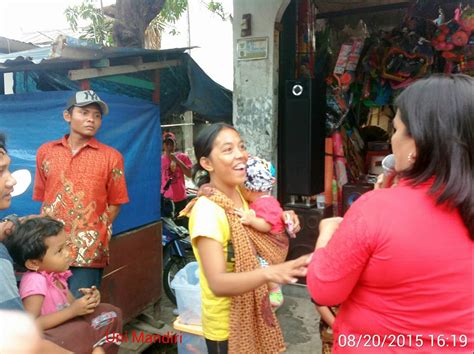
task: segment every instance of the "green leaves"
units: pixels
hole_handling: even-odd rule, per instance
[[[79,32],[79,38],[92,41],[96,44],[107,46],[113,45],[112,32],[113,21],[109,19],[105,16],[100,8],[96,7],[97,1],[95,0],[84,0],[82,4],[68,7],[65,11],[65,15],[71,29],[75,32]],[[78,23],[81,19],[90,23],[84,27],[80,28]]]
[[[225,13],[222,3],[215,1],[211,0],[207,5],[208,10],[214,13],[220,17],[223,21],[225,21],[230,18],[228,17],[231,16],[227,13]]]
[[[85,0],[79,5],[68,7],[65,11],[65,15],[71,29],[75,32],[79,32],[79,38],[92,41],[96,44],[106,46],[110,46],[114,45],[112,36],[113,20],[105,16],[101,8],[98,0]],[[172,26],[187,10],[189,0],[165,0],[164,6],[160,12],[149,25],[156,32],[162,33],[168,27],[170,27],[169,33],[173,35],[179,34],[176,28]],[[225,12],[221,2],[212,0],[206,2],[201,0],[201,4],[213,13],[217,15],[224,21],[230,18],[229,14]],[[83,22],[88,23],[83,27],[79,27]]]

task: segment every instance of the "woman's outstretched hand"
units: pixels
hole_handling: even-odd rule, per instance
[[[264,268],[266,273],[267,281],[281,284],[296,283],[299,277],[305,277],[307,273],[307,267],[311,260],[312,254],[307,254],[296,259],[279,264],[274,265]]]

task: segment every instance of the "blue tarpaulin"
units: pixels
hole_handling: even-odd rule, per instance
[[[160,219],[160,204],[161,135],[159,106],[148,101],[114,94],[98,92],[99,96],[109,105],[110,113],[103,118],[102,125],[96,137],[102,142],[113,147],[123,154],[125,162],[125,170],[130,202],[124,205],[114,224],[114,234],[142,226]],[[58,139],[69,132],[69,127],[62,117],[66,101],[74,93],[70,91],[54,91],[9,95],[0,95],[0,131],[7,135],[7,148],[12,161],[10,171],[28,168],[34,179],[36,151],[45,142]],[[39,214],[41,204],[32,200],[33,182],[26,192],[20,196],[13,198],[11,208],[0,212],[0,217],[13,213],[18,215]]]

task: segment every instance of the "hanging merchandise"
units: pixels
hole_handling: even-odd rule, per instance
[[[347,19],[333,18],[325,19],[323,30],[317,33],[318,47],[314,61],[318,77],[326,77],[326,134],[333,150],[326,148],[326,152],[331,158],[326,158],[325,175],[325,196],[328,203],[332,195],[335,216],[341,214],[342,188],[347,183],[358,183],[368,177],[375,181],[374,176],[381,172],[381,160],[391,152],[390,138],[393,133],[392,123],[397,109],[393,105],[398,94],[408,85],[433,73],[466,73],[474,76],[474,10],[467,6],[444,3],[443,8],[431,0],[418,0],[405,11],[400,9],[393,11],[394,16],[387,21],[380,16],[369,17],[369,13],[360,16],[370,25],[369,32],[363,20],[348,14]],[[297,38],[301,37],[300,27],[309,28],[304,20],[300,19]],[[305,44],[297,50],[308,52],[309,41],[300,39]],[[299,8],[299,17],[308,12],[308,8]],[[309,4],[309,0],[300,0],[299,4]],[[358,25],[354,27],[349,26],[357,21]]]
[[[340,48],[338,57],[332,75],[327,78],[327,90],[326,95],[328,109],[326,115],[326,124],[330,136],[335,131],[340,128],[346,119],[352,105],[354,97],[352,93],[349,89],[351,84],[354,82],[356,70],[364,44],[366,32],[366,27],[364,23],[360,21],[357,29],[345,29],[345,31],[360,35],[357,37],[351,37],[349,42],[343,43]]]
[[[365,169],[365,163],[363,157],[364,142],[360,136],[357,128],[355,127],[348,129],[343,127],[341,130],[341,135],[343,140],[344,155],[346,159],[346,166],[348,182],[354,182],[364,173]]]
[[[390,45],[382,60],[382,72],[381,77],[389,80],[390,85],[394,89],[398,89],[403,88],[420,78],[426,76],[429,72],[434,60],[434,52],[430,41],[436,28],[432,21],[421,18],[406,18],[400,27],[392,32],[388,38]]]
[[[425,76],[432,61],[426,56],[419,54],[411,54],[398,48],[391,48],[385,57],[382,64],[383,70],[382,77],[388,79],[398,82],[407,84],[412,82],[418,78]]]
[[[342,90],[347,92],[347,90],[354,79],[354,75],[359,61],[361,52],[364,44],[364,38],[353,38],[351,43],[344,43],[341,47],[335,67],[333,74],[336,78],[339,83]]]
[[[440,52],[442,57],[447,61],[444,70],[445,73],[460,72],[468,71],[471,66],[469,63],[472,59],[470,55],[472,45],[474,45],[474,39],[472,33],[474,29],[474,11],[469,6],[464,9],[459,6],[455,9],[453,19],[447,22],[440,23],[436,22],[438,26],[432,42],[434,49]]]
[[[335,80],[329,79],[327,88],[326,97],[327,110],[326,115],[326,129],[328,132],[328,136],[332,135],[333,132],[337,130],[341,127],[350,111],[350,107],[352,104],[353,97],[352,93],[344,92],[341,88],[341,84]]]

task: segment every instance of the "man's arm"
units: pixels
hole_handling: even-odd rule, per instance
[[[189,167],[179,158],[174,154],[171,154],[170,156],[171,160],[176,162],[183,172],[183,174],[187,177],[191,178],[192,176],[192,174],[191,167]]]
[[[109,217],[110,223],[113,223],[114,219],[115,220],[119,213],[121,208],[121,205],[109,205],[108,207]]]
[[[37,150],[36,161],[36,167],[32,199],[38,201],[43,201],[44,199],[45,186],[46,182],[46,177],[43,172],[42,166],[43,160],[43,145]]]
[[[0,258],[0,309],[9,310],[23,310],[23,307],[18,291],[12,265],[7,259]]]
[[[0,244],[0,309],[11,310],[23,310],[23,305],[21,301],[17,286],[12,263],[11,259],[6,248],[3,244]]]

